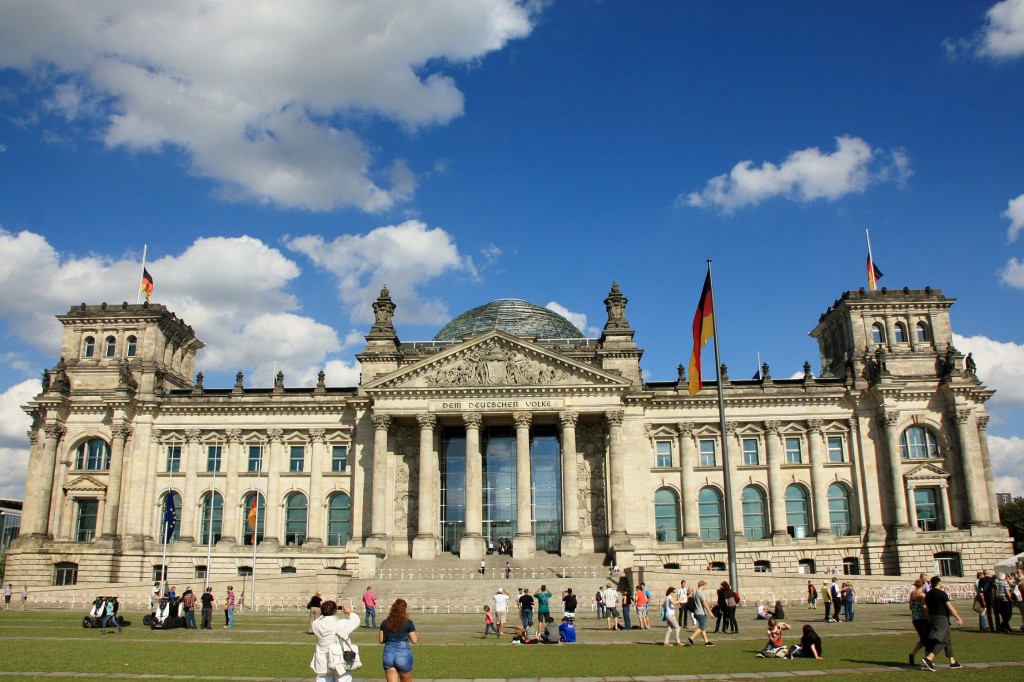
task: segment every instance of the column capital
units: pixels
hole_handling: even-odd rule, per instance
[[[309,431],[311,441],[318,443],[325,443],[325,438],[326,430],[323,428],[310,428]]]
[[[131,425],[126,423],[119,423],[112,426],[111,429],[112,438],[124,441],[128,439],[131,435],[133,430]]]
[[[736,421],[726,421],[726,434],[731,437],[735,437],[737,432],[738,426]]]
[[[513,421],[516,428],[529,428],[532,423],[532,413],[528,412],[515,412],[513,415]]]
[[[152,428],[150,432],[150,443],[161,444],[163,437],[163,433],[162,429],[158,428]]]
[[[887,409],[883,408],[879,410],[878,416],[885,426],[889,428],[894,427],[899,424],[900,416],[900,411],[895,409]]]
[[[566,410],[558,413],[559,420],[562,427],[568,427],[575,428],[578,422],[579,416],[578,412],[570,410]]]
[[[621,426],[624,418],[624,412],[621,410],[606,411],[604,415],[608,426]]]
[[[693,422],[679,422],[675,425],[680,436],[688,436],[692,435],[693,429]]]
[[[183,432],[184,436],[186,442],[190,443],[199,441],[201,437],[201,430],[197,429],[188,429]]]
[[[809,419],[807,422],[809,431],[813,433],[820,432],[824,423],[822,419]]]
[[[463,421],[468,429],[479,429],[483,421],[483,415],[478,412],[467,412],[462,414]]]
[[[371,416],[371,420],[376,430],[388,430],[392,424],[393,418],[387,414],[379,414]]]
[[[267,439],[272,443],[278,442],[282,442],[283,438],[283,429],[276,428],[267,429]]]
[[[43,429],[47,437],[57,439],[59,440],[66,432],[66,429],[63,424],[48,424]]]
[[[425,413],[416,415],[417,422],[421,430],[427,430],[431,431],[436,429],[437,419],[436,415]]]
[[[237,443],[241,442],[242,433],[241,429],[234,428],[236,429],[226,429],[225,434],[228,442],[233,443]]]
[[[969,422],[973,409],[965,406],[954,410],[951,415],[958,425],[964,424]]]
[[[779,429],[780,425],[780,421],[776,420],[767,420],[764,422],[765,426],[766,432],[773,434],[777,433]]]
[[[990,417],[986,414],[982,415],[979,415],[976,420],[979,431],[983,431],[987,430],[988,425]]]

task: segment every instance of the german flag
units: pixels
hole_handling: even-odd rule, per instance
[[[146,301],[149,302],[154,289],[154,282],[153,278],[145,267],[144,267],[141,281],[140,290],[145,292]]]
[[[256,528],[257,520],[258,499],[259,495],[258,493],[254,493],[251,507],[247,516],[247,523],[255,532]]]
[[[690,361],[689,372],[689,395],[696,395],[703,387],[701,372],[701,350],[714,334],[714,310],[710,269],[705,280],[693,321],[693,350]]]
[[[866,267],[870,290],[876,290],[877,280],[882,278],[883,274],[875,264],[869,252]]]

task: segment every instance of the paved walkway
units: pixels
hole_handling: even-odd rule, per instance
[[[921,668],[906,666],[881,666],[883,667],[843,668],[820,670],[757,672],[735,673],[712,673],[695,675],[587,677],[547,678],[493,678],[470,680],[456,678],[448,679],[423,679],[417,678],[417,682],[676,682],[696,680],[750,680],[821,676],[889,674],[903,672],[918,672]],[[102,678],[144,680],[188,680],[217,682],[224,681],[255,682],[308,682],[310,675],[299,677],[223,676],[139,674],[85,673],[81,672],[0,672],[0,677],[24,677],[41,676],[59,678]],[[964,671],[1006,667],[1024,667],[1024,662],[1003,662],[985,663],[964,663]],[[361,682],[384,682],[383,678],[356,677]],[[941,671],[944,666],[938,666]]]

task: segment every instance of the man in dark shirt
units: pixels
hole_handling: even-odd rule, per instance
[[[962,620],[945,591],[940,588],[940,576],[933,576],[930,582],[931,588],[925,595],[925,603],[929,619],[930,629],[928,641],[928,655],[922,659],[922,670],[935,672],[934,660],[940,648],[944,649],[944,654],[948,658],[951,670],[963,667],[954,657],[949,622],[951,616],[955,619],[958,625],[962,626]]]
[[[978,587],[978,591],[983,598],[988,627],[991,632],[995,632],[996,628],[994,609],[994,586],[995,578],[992,570],[986,570],[984,576],[979,580]]]
[[[574,619],[578,603],[577,598],[573,593],[571,588],[567,588],[563,593],[562,599],[563,603],[563,615],[572,619]]]
[[[529,623],[533,621],[534,597],[529,593],[529,589],[524,588],[523,593],[519,598],[519,603],[522,623],[525,630]]]
[[[212,629],[212,614],[215,600],[212,593],[214,588],[208,587],[201,597],[201,624],[202,629]]]

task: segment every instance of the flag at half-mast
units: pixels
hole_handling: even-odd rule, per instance
[[[247,516],[248,525],[255,531],[256,528],[257,518],[258,493],[254,493],[253,498],[252,505]]]
[[[149,301],[154,289],[154,282],[153,278],[144,266],[141,281],[140,290],[144,292],[147,303]]]
[[[693,321],[693,349],[690,361],[689,372],[689,395],[693,396],[703,388],[701,369],[701,350],[714,334],[714,310],[710,269],[705,280]]]
[[[883,273],[878,268],[869,252],[867,259],[866,267],[870,290],[876,290],[877,281],[883,277]]]
[[[165,496],[164,513],[164,543],[170,542],[173,539],[177,521],[176,509],[173,493],[169,493]]]

